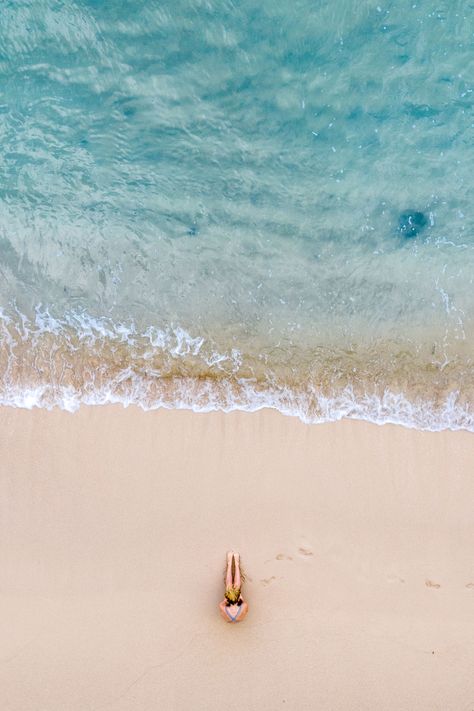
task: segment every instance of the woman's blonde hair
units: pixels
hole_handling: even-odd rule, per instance
[[[241,592],[241,588],[236,588],[232,586],[232,587],[226,589],[225,594],[225,598],[231,603],[237,603],[240,597]]]

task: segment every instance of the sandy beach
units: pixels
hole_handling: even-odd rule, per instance
[[[0,703],[1,711],[164,711],[263,710],[472,711],[474,707],[474,466],[474,435],[463,432],[424,433],[388,425],[382,427],[350,421],[312,427],[269,410],[253,414],[196,414],[185,411],[150,412],[113,406],[82,409],[74,414],[4,408],[0,412]],[[241,625],[226,624],[218,615],[226,550],[239,549],[247,576],[244,593],[251,609]]]

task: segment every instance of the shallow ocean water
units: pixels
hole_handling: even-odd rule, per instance
[[[474,362],[473,53],[474,2],[375,2],[284,0],[240,1],[192,0],[120,3],[17,0],[3,3],[0,30],[0,401],[10,405],[76,408],[81,403],[114,402],[200,409],[274,407],[312,422],[348,416],[431,429],[474,428]]]

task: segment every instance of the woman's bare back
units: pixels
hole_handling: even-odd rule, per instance
[[[243,620],[246,616],[248,612],[248,604],[243,600],[240,605],[235,604],[233,605],[228,605],[227,600],[224,599],[219,605],[222,617],[228,622],[239,622]]]

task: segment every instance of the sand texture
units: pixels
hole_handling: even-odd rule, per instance
[[[168,411],[150,412],[112,407],[85,408],[75,413],[0,409],[0,711],[230,711],[290,709],[296,711],[474,711],[474,435],[463,432],[427,433],[351,421],[309,427],[275,412],[214,414]],[[227,549],[239,549],[247,575],[244,593],[251,609],[241,625],[226,624],[217,613]]]

